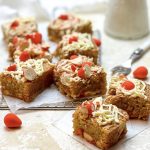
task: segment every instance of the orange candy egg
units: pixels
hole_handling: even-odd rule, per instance
[[[134,88],[135,86],[133,82],[126,80],[128,81],[123,82],[121,85],[124,89],[129,90],[135,89]]]
[[[4,118],[4,125],[5,123],[6,127],[11,128],[17,128],[21,127],[22,123],[22,122],[18,116],[12,113],[8,113]]]
[[[142,66],[141,66],[137,68],[136,68],[133,73],[134,78],[141,79],[145,79],[147,77],[148,73],[148,69],[146,67]]]

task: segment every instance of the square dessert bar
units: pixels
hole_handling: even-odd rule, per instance
[[[72,56],[70,60],[68,59],[63,59],[57,63],[54,69],[54,78],[56,85],[60,91],[61,92],[69,97],[73,98],[74,99],[78,99],[82,98],[91,97],[98,95],[104,95],[106,92],[106,74],[104,70],[101,66],[98,66],[93,63],[92,58],[89,58],[85,56],[74,56],[76,55]]]
[[[91,101],[86,101],[81,104],[81,106],[78,106],[75,111],[73,115],[73,129],[74,134],[84,138],[85,139],[90,143],[95,145],[103,150],[107,149],[118,142],[118,141],[124,137],[127,131],[126,127],[126,123],[128,119],[128,114],[124,111],[111,104],[106,104],[102,103],[102,100],[99,96]]]
[[[49,60],[53,59],[52,58],[52,56],[49,51],[49,46],[50,48],[49,44],[43,41],[42,40],[42,35],[40,33],[36,32],[35,33],[29,34],[22,38],[23,37],[15,37],[17,36],[13,37],[12,43],[11,41],[8,45],[8,48],[10,60],[14,60],[15,59],[19,56],[20,56],[22,52],[26,51],[30,54],[31,58],[35,59],[46,58]]]
[[[119,76],[113,76],[110,83],[108,95],[105,101],[106,103],[110,103],[128,112],[130,118],[140,119],[144,120],[148,120],[150,111],[150,85],[147,84],[140,80],[136,79],[130,79],[130,80],[125,77]]]
[[[34,18],[17,18],[13,20],[2,25],[2,28],[4,39],[6,42],[7,43],[11,42],[13,37],[16,36],[20,37],[24,37],[25,35],[30,34],[34,32],[37,32],[38,28],[37,30],[37,24]]]
[[[25,61],[16,60],[16,63],[8,67],[5,71],[1,73],[0,77],[2,94],[5,95],[14,97],[26,101],[24,102],[29,102],[31,101],[39,94],[48,87],[50,86],[53,81],[53,71],[54,65],[50,63],[49,62],[47,59],[42,58],[42,59],[35,60],[33,59],[29,59]]]
[[[60,57],[60,59],[66,59],[70,58],[71,55],[83,55],[93,58],[94,62],[97,63],[98,56],[99,52],[99,48],[98,47],[92,38],[93,37],[89,34],[85,33],[80,33],[74,32],[74,33],[66,35],[64,35],[62,40],[58,43],[58,46],[56,51],[56,55]]]
[[[55,42],[59,42],[62,38],[63,35],[69,34],[73,32],[77,32],[86,33],[92,34],[92,25],[91,21],[87,20],[83,20],[83,19],[77,17],[70,14],[63,14],[61,15],[57,18],[51,22],[50,23],[48,27],[48,33],[49,39]]]

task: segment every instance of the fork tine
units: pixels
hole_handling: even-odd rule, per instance
[[[130,68],[126,68],[121,66],[117,66],[111,69],[112,75],[117,74],[121,74],[128,75],[131,71],[131,69]]]
[[[127,72],[119,71],[115,71],[111,73],[113,74],[111,75],[116,75],[114,74],[118,75],[122,75],[120,74],[126,75],[130,74]]]

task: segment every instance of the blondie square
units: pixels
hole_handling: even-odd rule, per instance
[[[49,62],[48,60],[43,58],[44,59],[33,60],[35,59],[29,59],[25,61],[16,60],[16,63],[8,67],[5,71],[1,73],[0,77],[2,94],[5,95],[14,97],[26,101],[24,102],[29,102],[31,101],[39,94],[48,87],[50,86],[53,81],[53,71],[54,65],[50,63]]]
[[[62,39],[58,44],[57,50],[56,51],[56,55],[61,59],[66,59],[70,58],[71,55],[83,55],[93,58],[95,64],[96,63],[97,63],[99,53],[99,49],[97,45],[95,44],[94,40],[93,40],[91,35],[86,33],[80,33],[74,32],[74,33],[66,35],[64,35]]]
[[[119,76],[116,76],[112,77],[109,88],[109,91],[106,99],[105,102],[111,104],[115,105],[120,108],[128,112],[130,118],[140,119],[144,120],[148,120],[150,111],[150,85],[149,85],[142,81],[137,79],[128,79],[125,77]]]
[[[48,33],[49,39],[55,42],[59,42],[62,38],[63,35],[70,34],[73,32],[77,32],[86,33],[92,34],[92,25],[91,21],[87,20],[84,20],[73,15],[69,14],[63,14],[61,15],[57,18],[51,22],[50,23],[48,27]]]
[[[54,78],[56,85],[60,91],[61,92],[71,98],[76,99],[88,97],[92,97],[98,95],[104,95],[106,92],[106,74],[104,70],[101,66],[98,66],[93,63],[93,59],[85,56],[79,56],[73,55],[70,60],[68,59],[63,59],[57,63],[54,69]]]
[[[103,150],[105,150],[117,143],[118,141],[124,137],[127,131],[126,127],[126,123],[128,119],[128,114],[124,111],[111,104],[104,104],[101,99],[102,98],[98,97],[90,101],[86,101],[81,104],[81,106],[78,106],[75,111],[73,115],[73,129],[74,134],[84,138],[85,139],[92,144],[102,149]]]
[[[37,32],[38,28],[37,30],[37,24],[34,18],[29,17],[27,18],[17,18],[10,21],[2,25],[3,36],[5,41],[7,42],[5,43],[7,43],[11,42],[14,36],[23,37],[28,34],[30,34],[34,32]]]
[[[13,37],[12,43],[11,41],[8,45],[8,48],[10,60],[14,60],[19,56],[20,56],[22,52],[26,51],[30,54],[31,58],[35,59],[46,58],[51,61],[52,57],[52,56],[49,51],[49,46],[50,48],[49,44],[43,41],[42,40],[42,35],[40,33],[36,32],[31,34],[26,35],[26,37],[15,37],[17,36]]]

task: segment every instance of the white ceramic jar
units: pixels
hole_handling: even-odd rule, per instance
[[[104,28],[106,33],[113,37],[125,39],[135,39],[140,38],[145,36],[149,33],[148,16],[147,8],[147,4],[146,0],[110,0],[110,1],[107,14],[106,15],[105,24]]]

